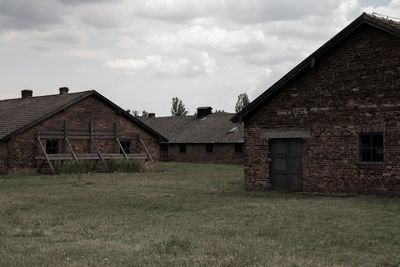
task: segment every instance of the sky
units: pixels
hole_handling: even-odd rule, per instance
[[[210,106],[217,110],[233,112],[239,94],[246,93],[252,101],[302,60],[364,12],[375,12],[389,16],[400,17],[400,0],[216,0],[0,0],[0,99],[19,98],[21,89],[32,89],[34,96],[59,93],[57,88],[67,86],[74,92],[94,89],[124,109],[154,112],[158,116],[170,116],[171,98],[176,97],[182,100],[191,115],[200,106]]]

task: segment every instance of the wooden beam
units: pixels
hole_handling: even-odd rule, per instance
[[[51,162],[49,158],[43,145],[39,136],[39,135],[38,133],[36,137],[39,144],[44,154],[45,158],[49,164],[51,170],[54,175],[55,173],[55,171]]]
[[[49,160],[73,160],[73,158],[71,154],[49,154],[47,155]],[[90,154],[75,154],[77,159],[77,160],[84,159],[99,160],[99,157],[97,153],[94,153]],[[102,154],[103,159],[125,159],[124,155],[122,154],[106,154]],[[128,159],[148,159],[148,158],[147,154],[127,154]],[[34,158],[37,160],[46,160],[46,156],[39,155]]]
[[[144,143],[142,139],[141,138],[140,136],[139,138],[140,142],[144,148],[146,153],[148,157],[151,161],[151,162],[155,162],[154,161],[152,157]]]
[[[118,138],[117,136],[116,139],[116,140],[119,145],[119,147],[123,154],[126,159],[128,159],[128,157],[125,151],[124,150],[124,149],[121,144],[119,139]]]
[[[95,142],[96,141],[92,138],[94,137],[91,137],[91,141],[95,147],[96,148],[99,159],[101,160],[106,168],[106,169],[108,168],[106,162],[105,162],[101,153],[99,149],[99,148]]]
[[[69,141],[67,137],[65,137],[65,141],[71,153],[74,160],[77,160],[77,158]]]

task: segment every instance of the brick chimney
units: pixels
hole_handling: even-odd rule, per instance
[[[154,113],[148,113],[148,118],[155,118],[156,116],[156,114]]]
[[[64,95],[68,94],[69,88],[67,87],[60,87],[59,89],[59,93],[60,95]]]
[[[24,89],[26,90],[22,90],[21,93],[21,97],[24,98],[32,97],[33,96],[33,92],[32,90]]]
[[[203,117],[204,117],[211,114],[212,112],[212,107],[198,107],[197,110],[197,116],[198,118]]]

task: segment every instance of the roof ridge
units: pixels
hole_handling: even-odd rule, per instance
[[[34,99],[50,97],[58,96],[62,96],[80,94],[88,93],[93,91],[95,90],[84,90],[86,91],[75,92],[62,95],[60,94],[54,94],[48,95],[34,96],[27,98],[30,99]],[[11,101],[22,100],[25,98],[20,97],[19,98],[1,99],[0,98],[0,102]]]

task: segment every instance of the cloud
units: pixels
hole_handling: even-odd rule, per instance
[[[104,67],[111,69],[130,75],[142,72],[147,72],[164,75],[179,76],[196,76],[204,74],[209,74],[215,72],[216,68],[216,60],[210,56],[206,52],[202,52],[197,58],[190,60],[186,58],[172,59],[165,56],[155,55],[149,55],[142,59],[129,58],[127,59],[117,59],[106,63]]]
[[[389,4],[379,1],[379,4],[376,3],[376,1],[370,3],[370,5],[362,8],[362,11],[371,13],[374,12],[384,15],[399,18],[400,6],[400,1],[398,0],[393,0],[388,3]]]
[[[89,40],[85,33],[73,28],[67,29],[57,29],[45,31],[32,30],[20,31],[4,31],[0,38],[0,43],[23,47],[48,52],[56,49],[72,47],[78,45],[83,42]]]
[[[324,0],[326,1],[312,0],[295,1],[289,0],[272,1],[258,0],[234,0],[230,1],[222,0],[148,0],[135,3],[135,9],[134,14],[145,17],[179,22],[191,20],[198,18],[216,17],[238,22],[254,23],[279,20],[291,20],[298,19],[311,14],[327,15],[334,9],[338,2],[334,0]]]
[[[168,49],[178,49],[181,47],[208,49],[216,50],[223,53],[237,53],[253,51],[263,49],[267,43],[266,37],[262,31],[249,27],[238,30],[228,30],[218,27],[207,28],[197,25],[196,25],[189,28],[183,29],[175,33],[166,33],[154,35],[148,38],[148,42],[158,45],[163,48]]]
[[[118,2],[121,0],[57,0],[61,3],[67,5],[76,5],[89,4],[93,4],[109,2]]]
[[[49,0],[44,0],[39,3],[34,1],[12,0],[0,0],[0,30],[9,29],[31,29],[40,27],[48,25],[58,24],[62,22],[64,13],[58,4],[53,1]]]

